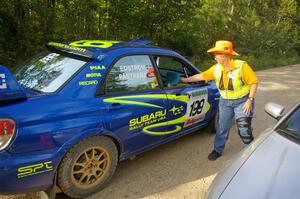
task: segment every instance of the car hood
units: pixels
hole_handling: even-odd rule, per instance
[[[227,162],[215,178],[210,186],[206,196],[207,199],[212,199],[219,198],[219,197],[223,192],[232,179],[240,168],[250,156],[257,148],[267,137],[271,135],[273,129],[269,128],[268,128],[257,138],[247,147],[236,155],[236,156],[229,160]]]
[[[263,198],[284,198],[295,199],[300,197],[300,187],[298,182],[300,178],[300,171],[299,167],[300,163],[300,145],[275,132],[274,132],[261,144],[257,148],[249,157],[240,168],[225,189],[219,198],[225,199],[234,198],[252,199],[254,198],[258,199]]]

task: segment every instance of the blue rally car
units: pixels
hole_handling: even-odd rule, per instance
[[[191,84],[182,84],[180,78],[201,72],[187,60],[176,52],[151,46],[149,41],[143,40],[135,40],[127,42],[88,40],[82,40],[73,42],[60,43],[51,42],[46,45],[47,50],[21,65],[17,69],[14,75],[4,66],[0,66],[0,194],[11,194],[35,191],[45,190],[57,185],[66,195],[75,198],[82,198],[95,193],[103,188],[111,178],[117,166],[118,162],[186,134],[214,123],[217,117],[219,94],[214,82],[199,82]]]

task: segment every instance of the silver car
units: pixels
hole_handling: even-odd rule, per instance
[[[266,104],[265,111],[270,115],[278,120],[278,123],[272,128],[267,129],[261,136],[248,147],[242,151],[228,164],[220,171],[210,187],[207,195],[207,199],[236,199],[260,199],[265,198],[280,199],[284,198],[293,199],[300,199],[300,185],[299,181],[300,177],[300,100],[298,102],[287,114],[283,115],[284,108],[278,104],[272,103]]]

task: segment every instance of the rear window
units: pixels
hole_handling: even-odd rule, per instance
[[[16,78],[21,85],[25,87],[36,91],[48,93],[55,92],[79,70],[82,66],[86,64],[86,62],[68,57],[55,53],[48,52],[44,52],[22,64],[17,67],[16,74]]]

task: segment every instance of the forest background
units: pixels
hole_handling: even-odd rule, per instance
[[[214,62],[211,55],[206,52],[208,48],[212,47],[216,40],[230,40],[235,44],[237,52],[242,55],[238,58],[248,61],[256,70],[285,65],[300,63],[300,0],[122,0],[1,0],[0,5],[0,64],[13,68],[19,63],[43,49],[46,42],[51,41],[61,42],[88,39],[128,41],[134,39],[147,39],[152,41],[154,45],[174,50],[185,56],[202,70],[206,69]]]

